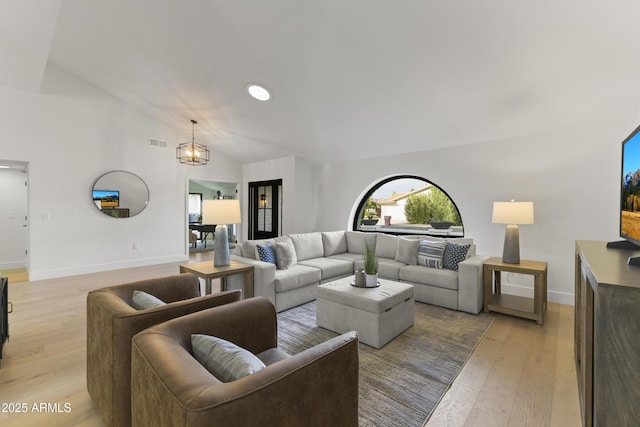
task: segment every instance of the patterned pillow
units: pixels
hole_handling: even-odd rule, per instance
[[[421,240],[418,249],[417,264],[433,268],[443,268],[443,255],[446,246],[446,242],[440,241]]]
[[[467,244],[463,245],[450,242],[447,241],[443,256],[443,267],[451,270],[458,271],[458,264],[466,259],[466,255],[471,245]]]
[[[260,260],[269,263],[276,264],[276,256],[271,242],[268,242],[264,245],[256,245],[256,249],[258,253]]]

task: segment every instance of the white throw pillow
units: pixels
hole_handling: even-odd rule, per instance
[[[193,334],[191,337],[192,346],[194,357],[210,372],[218,379],[223,382],[230,382],[259,371],[267,366],[257,357],[249,351],[221,338],[200,334]]]
[[[160,306],[166,305],[166,303],[158,298],[145,292],[141,291],[134,290],[132,298],[132,306],[137,309],[141,310],[153,308]]]

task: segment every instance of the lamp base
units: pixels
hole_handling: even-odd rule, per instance
[[[503,251],[503,255],[502,259],[504,263],[513,264],[520,264],[519,241],[519,230],[517,225],[507,225],[505,232],[504,246]]]
[[[218,267],[221,266],[230,266],[230,259],[227,226],[220,224],[216,226],[214,234],[214,266]]]

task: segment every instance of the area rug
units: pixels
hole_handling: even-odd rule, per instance
[[[486,314],[473,315],[421,303],[415,303],[415,325],[380,349],[376,349],[360,343],[360,375],[359,410],[360,426],[422,426],[447,390],[492,322],[493,316]],[[316,306],[315,301],[278,313],[278,344],[287,353],[294,354],[339,335],[316,325]]]

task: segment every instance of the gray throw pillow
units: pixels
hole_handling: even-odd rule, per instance
[[[160,306],[166,305],[166,303],[158,298],[145,292],[141,291],[134,290],[132,298],[132,306],[137,309],[140,310],[148,309]]]
[[[286,241],[277,242],[274,248],[276,256],[276,263],[277,269],[283,270],[287,269],[291,267],[297,263],[297,258],[294,246],[292,240],[284,240]]]
[[[418,248],[421,240],[415,239],[399,238],[398,245],[396,253],[395,260],[409,265],[417,265],[417,260]]]
[[[212,374],[218,379],[223,382],[230,382],[259,371],[267,366],[257,357],[249,351],[221,338],[200,334],[193,334],[191,337],[192,346],[194,357]]]

